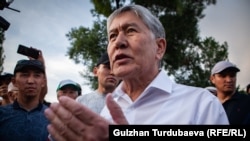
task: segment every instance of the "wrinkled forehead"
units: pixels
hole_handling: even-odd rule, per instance
[[[120,11],[120,12],[113,15],[111,15],[113,16],[109,18],[107,24],[107,30],[109,31],[113,22],[119,18],[119,19],[123,19],[124,16],[134,17],[132,18],[135,19],[141,20],[140,16],[137,14],[137,12],[131,9],[131,10]],[[130,22],[132,22],[131,20]]]

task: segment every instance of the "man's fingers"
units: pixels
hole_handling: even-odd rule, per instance
[[[83,105],[75,101],[75,100],[65,96],[61,96],[59,99],[60,104],[69,111],[81,121],[88,125],[89,125],[93,124],[93,120],[98,119],[101,117],[101,116],[90,110],[90,109]]]
[[[45,112],[45,116],[49,119],[50,123],[51,124],[47,127],[49,132],[52,136],[54,139],[59,140],[65,140],[73,138],[77,138],[80,140],[82,136],[84,129],[85,125],[80,121],[73,116],[70,112],[59,104],[57,103],[52,103],[50,107],[51,108],[46,109]]]
[[[125,117],[121,108],[113,99],[112,95],[110,94],[109,93],[106,97],[106,103],[111,115],[113,119],[116,124],[128,124],[128,121],[126,119],[126,117]]]

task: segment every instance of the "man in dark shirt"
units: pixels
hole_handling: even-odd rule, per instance
[[[247,94],[242,94],[236,91],[236,82],[237,78],[236,76],[240,69],[235,66],[235,65],[228,61],[220,61],[213,67],[212,72],[210,78],[211,81],[215,86],[217,90],[217,96],[221,103],[222,103],[225,110],[227,114],[230,124],[250,124],[250,96],[246,95]]]
[[[45,70],[44,65],[40,61],[36,60],[19,60],[16,65],[14,71],[14,76],[12,81],[13,85],[19,89],[19,93],[16,100],[11,104],[4,106],[0,106],[0,139],[6,141],[46,141],[48,135],[47,126],[49,122],[45,116],[43,111],[48,107],[41,103],[40,99],[40,95],[42,88],[46,86]]]

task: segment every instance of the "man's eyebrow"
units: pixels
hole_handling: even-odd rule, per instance
[[[139,27],[136,23],[132,22],[130,23],[126,23],[121,26],[122,30],[126,29],[127,28],[132,26],[133,27]],[[108,31],[108,33],[111,33],[117,31],[117,27],[114,28]],[[120,27],[119,25],[118,29]]]

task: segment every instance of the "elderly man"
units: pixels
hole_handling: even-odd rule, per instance
[[[178,84],[170,80],[164,71],[159,69],[160,63],[165,53],[166,47],[165,31],[159,20],[146,8],[138,5],[128,5],[118,9],[111,14],[107,21],[108,42],[109,42],[107,51],[109,55],[111,70],[114,75],[122,79],[122,81],[113,92],[106,97],[106,105],[102,111],[101,116],[89,110],[88,108],[65,97],[59,99],[60,103],[52,104],[50,108],[45,111],[46,116],[51,122],[47,129],[55,140],[108,140],[109,136],[108,128],[110,124],[188,124],[228,124],[228,120],[225,112],[219,100],[208,91],[204,89]]]

